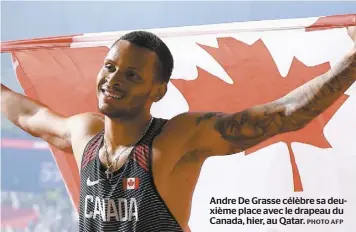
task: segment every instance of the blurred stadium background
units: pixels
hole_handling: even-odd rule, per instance
[[[356,13],[356,2],[228,2],[87,2],[14,2],[2,1],[1,6],[1,41],[25,39],[37,37],[63,35],[82,33],[127,30],[164,27],[182,26],[257,20],[281,19],[320,16],[352,13]],[[10,232],[28,231],[49,232],[58,232],[77,231],[77,215],[68,196],[60,174],[50,152],[45,143],[25,133],[9,122],[2,115],[1,120],[1,231]],[[19,93],[23,93],[14,74],[9,54],[1,54],[1,73],[2,83]]]

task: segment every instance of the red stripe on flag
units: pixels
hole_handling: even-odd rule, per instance
[[[38,141],[25,140],[11,139],[1,139],[1,143],[0,147],[3,148],[25,149],[48,150],[49,148],[48,144],[46,142]]]
[[[26,40],[19,40],[2,42],[1,45],[1,51],[2,53],[7,52],[11,52],[25,50],[32,50],[42,48],[70,47],[71,43],[73,43],[73,37],[79,35],[72,35],[68,36],[63,36],[51,37],[41,38]]]
[[[313,24],[312,25],[305,28],[306,32],[311,31],[324,30],[336,28],[341,28],[351,26],[355,26],[356,24],[356,14],[349,14],[345,15],[335,15],[331,16],[321,17]]]

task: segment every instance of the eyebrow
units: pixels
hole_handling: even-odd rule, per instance
[[[130,69],[141,71],[140,70],[142,69],[139,68],[130,66],[130,67],[127,68]]]
[[[108,58],[104,58],[104,62],[108,62],[115,63],[114,61]]]
[[[128,69],[135,70],[140,72],[141,70],[142,72],[142,69],[137,67],[130,66],[126,68]],[[104,63],[107,62],[109,62],[115,64],[115,63],[112,59],[108,58],[104,58]]]

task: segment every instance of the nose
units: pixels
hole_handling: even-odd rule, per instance
[[[121,86],[123,83],[123,79],[122,74],[118,71],[114,72],[116,73],[112,73],[106,77],[106,82],[111,86]]]

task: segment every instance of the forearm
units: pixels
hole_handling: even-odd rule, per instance
[[[39,103],[13,91],[1,84],[1,112],[11,121],[16,125],[24,129],[25,129],[26,125],[25,126],[27,120],[21,120],[26,119],[34,115],[43,109],[47,107]]]
[[[299,130],[306,126],[309,122],[319,115],[334,103],[337,99],[341,97],[344,93],[356,80],[356,48],[346,56],[334,67],[326,73],[301,86],[283,97],[272,102],[252,107],[232,114],[210,113],[204,114],[197,118],[197,125],[205,125],[204,129],[200,133],[204,140],[210,142],[204,144],[204,148],[208,147],[212,150],[211,154],[231,154],[245,150],[265,140],[278,134]],[[208,133],[211,127],[209,123],[203,124],[202,121],[210,121],[213,125],[215,131],[217,132],[218,138],[214,137],[214,140],[208,140],[207,134],[213,137],[214,133]]]
[[[346,56],[334,67],[326,73],[312,80],[291,92],[285,96],[273,102],[253,107],[237,113],[224,116],[218,118],[215,128],[225,140],[241,148],[245,149],[277,134],[293,131],[303,128],[307,124],[330,106],[356,81],[356,55],[355,50]]]
[[[337,100],[356,80],[356,54],[355,49],[346,56],[345,56],[338,64],[326,73],[316,78],[293,91],[278,101],[285,106],[285,114],[288,116],[298,124],[302,126],[310,122],[314,118],[323,112]]]

